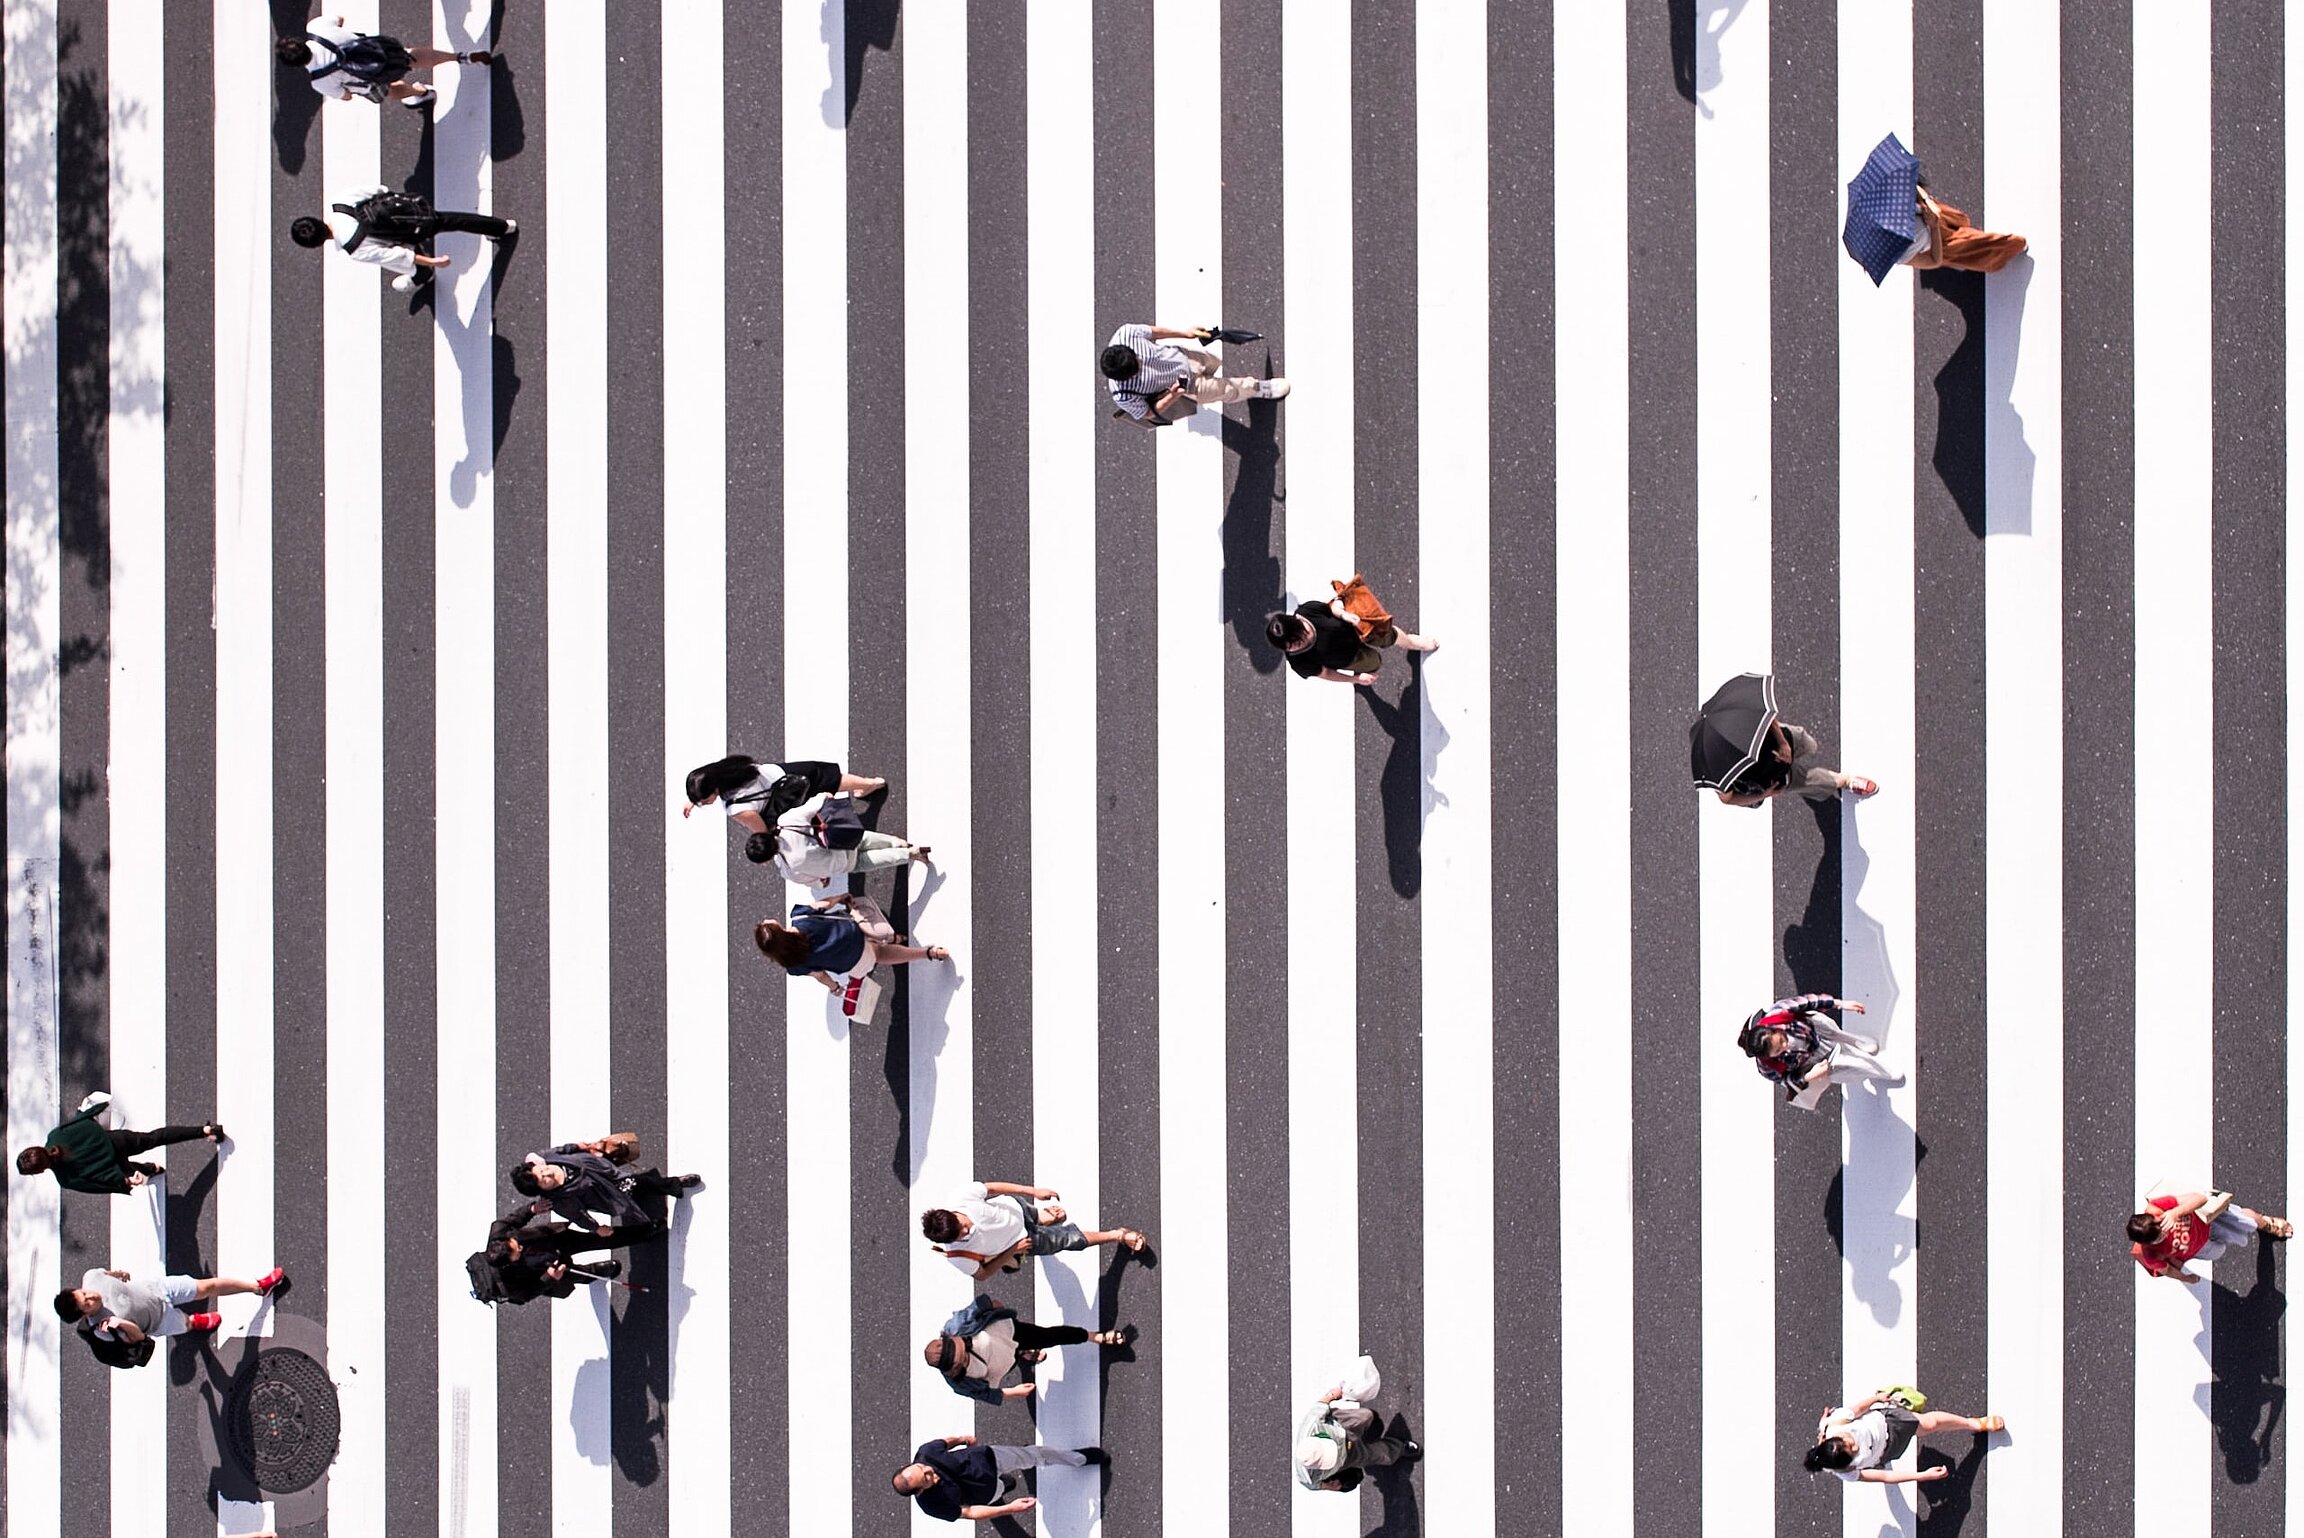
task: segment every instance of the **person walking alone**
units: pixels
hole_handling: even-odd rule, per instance
[[[924,1361],[939,1372],[955,1393],[993,1405],[1010,1398],[1030,1398],[1035,1388],[1030,1380],[1008,1385],[1007,1378],[1021,1366],[1042,1361],[1048,1348],[1091,1343],[1107,1348],[1125,1348],[1135,1337],[1131,1327],[1092,1332],[1072,1325],[1043,1326],[1023,1320],[996,1298],[980,1294],[971,1304],[948,1318],[939,1334],[923,1346]]]
[[[971,1435],[940,1438],[919,1445],[911,1462],[890,1477],[896,1494],[915,1500],[921,1512],[934,1519],[988,1521],[1032,1510],[1038,1503],[1033,1496],[1020,1496],[998,1504],[1001,1487],[1019,1480],[1025,1469],[1052,1465],[1077,1467],[1106,1462],[1101,1448],[1064,1449],[1042,1446],[982,1445]]]
[[[1908,1390],[1884,1389],[1859,1399],[1851,1407],[1827,1407],[1819,1421],[1817,1443],[1805,1452],[1802,1464],[1811,1473],[1830,1471],[1843,1481],[1888,1484],[1935,1481],[1952,1472],[1949,1463],[1909,1472],[1885,1467],[1903,1454],[1915,1437],[1943,1430],[1963,1430],[1982,1437],[2005,1430],[2005,1422],[2000,1416],[1968,1417],[1950,1413],[1912,1409],[1902,1401]]]
[[[1866,1012],[1863,1003],[1818,993],[1781,999],[1748,1017],[1736,1040],[1762,1076],[1782,1086],[1787,1099],[1807,1110],[1813,1107],[1829,1084],[1869,1079],[1900,1083],[1903,1076],[1878,1059],[1883,1046],[1877,1040],[1856,1034],[1832,1019],[1827,1010]]]
[[[144,1132],[106,1128],[101,1124],[111,1097],[101,1089],[84,1098],[73,1117],[49,1132],[43,1144],[22,1149],[16,1157],[17,1172],[28,1177],[51,1172],[65,1189],[94,1194],[124,1195],[165,1173],[160,1165],[136,1161],[135,1156],[158,1147],[204,1139],[220,1144],[226,1135],[220,1123],[211,1120],[198,1126],[170,1125]]]
[[[429,70],[446,63],[489,65],[495,56],[484,49],[459,54],[422,46],[412,47],[384,34],[364,34],[349,27],[344,16],[311,19],[303,36],[277,38],[274,54],[283,66],[303,69],[313,90],[332,100],[398,101],[413,110],[433,105],[438,97],[434,86],[406,79],[411,70]]]
[[[1178,341],[1212,342],[1216,335],[1210,327],[1184,330],[1134,323],[1121,325],[1099,355],[1099,366],[1117,413],[1147,428],[1163,427],[1194,413],[1200,405],[1230,404],[1251,399],[1284,399],[1292,388],[1287,378],[1253,379],[1219,373],[1225,365],[1203,348],[1171,345]]]
[[[2146,1198],[2145,1206],[2126,1221],[2132,1257],[2148,1274],[2194,1285],[2208,1278],[2189,1272],[2188,1263],[2193,1260],[2213,1261],[2234,1245],[2248,1245],[2259,1231],[2274,1240],[2286,1240],[2294,1234],[2289,1220],[2239,1205],[2228,1192],[2191,1191]]]
[[[975,1280],[987,1280],[1002,1270],[1019,1268],[1026,1257],[1117,1243],[1140,1253],[1147,1241],[1138,1230],[1121,1228],[1082,1232],[1060,1205],[1037,1206],[1026,1203],[1056,1202],[1056,1190],[996,1181],[970,1183],[943,1207],[927,1209],[921,1216],[922,1233],[956,1267]]]
[[[841,977],[862,977],[881,965],[903,965],[922,960],[949,962],[952,954],[943,946],[916,946],[905,943],[885,922],[871,923],[845,912],[858,901],[852,894],[839,894],[820,902],[794,905],[789,924],[763,918],[754,928],[754,940],[762,955],[794,976],[812,977],[834,994],[842,991]]]
[[[277,1266],[256,1281],[225,1277],[198,1278],[176,1274],[140,1281],[121,1269],[90,1269],[79,1287],[61,1290],[53,1301],[58,1315],[96,1340],[134,1345],[152,1337],[218,1329],[222,1318],[214,1312],[182,1313],[183,1304],[239,1294],[272,1295],[287,1282],[286,1272]]]
[[[479,213],[435,210],[426,199],[377,186],[348,195],[332,204],[326,218],[300,217],[291,223],[290,237],[300,248],[317,249],[333,242],[354,260],[375,265],[395,274],[391,287],[405,293],[430,278],[431,272],[452,266],[451,258],[431,254],[423,249],[440,233],[468,233],[499,241],[516,236],[517,221]]]
[[[1413,653],[1437,652],[1439,642],[1399,628],[1391,615],[1382,608],[1357,573],[1349,582],[1331,582],[1338,595],[1327,602],[1313,600],[1300,604],[1293,613],[1276,613],[1267,618],[1266,639],[1285,654],[1287,664],[1298,676],[1364,686],[1375,683],[1382,652],[1396,646]]]

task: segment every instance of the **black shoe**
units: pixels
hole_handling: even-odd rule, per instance
[[[487,66],[494,62],[494,54],[487,50],[474,50],[458,56],[459,63]]]
[[[223,1124],[219,1121],[211,1121],[205,1124],[207,1129],[205,1135],[213,1143],[220,1144],[226,1140],[227,1134]]]
[[[583,1266],[581,1269],[600,1279],[611,1279],[620,1276],[623,1268],[621,1261],[613,1259]]]
[[[703,1184],[703,1179],[700,1174],[690,1173],[673,1177],[682,1193],[700,1188]]]
[[[1102,1466],[1109,1463],[1109,1456],[1104,1449],[1098,1446],[1075,1449],[1083,1458],[1087,1466]]]
[[[1424,1454],[1420,1444],[1413,1441],[1406,1441],[1400,1461],[1407,1462],[1413,1462],[1420,1461]]]

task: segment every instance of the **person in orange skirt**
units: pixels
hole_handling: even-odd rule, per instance
[[[2029,244],[2023,236],[1988,232],[1975,228],[1961,210],[1935,200],[1924,186],[1917,191],[1918,210],[1926,245],[1916,242],[1914,251],[1903,260],[1914,269],[1950,268],[1988,273],[1996,272],[2027,250]]]

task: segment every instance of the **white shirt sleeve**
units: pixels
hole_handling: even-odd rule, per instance
[[[417,267],[414,250],[407,246],[369,239],[363,241],[358,248],[346,253],[352,260],[376,265],[388,271],[403,275],[412,275]]]
[[[969,1183],[959,1190],[958,1199],[966,1201],[983,1202],[990,1198],[985,1182],[978,1181]]]
[[[348,99],[356,83],[346,70],[331,70],[324,75],[311,74],[308,66],[308,80],[314,90],[325,97],[337,100]],[[307,25],[307,36],[327,44],[343,45],[358,36],[353,30],[317,19]],[[314,63],[324,65],[328,62],[327,49],[314,49]]]

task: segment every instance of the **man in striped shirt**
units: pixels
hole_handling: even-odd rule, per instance
[[[1194,412],[1200,404],[1228,404],[1244,400],[1284,398],[1292,389],[1287,378],[1255,379],[1219,375],[1220,360],[1203,349],[1171,345],[1176,340],[1211,341],[1215,334],[1208,328],[1179,330],[1143,324],[1121,325],[1100,355],[1099,366],[1118,412],[1149,428],[1164,426]]]

